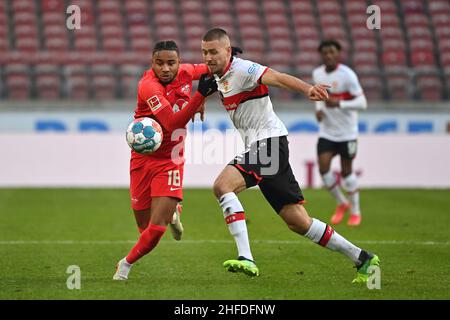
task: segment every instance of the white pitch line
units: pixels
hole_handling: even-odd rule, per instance
[[[8,240],[0,240],[0,245],[109,245],[132,244],[136,243],[137,240]],[[356,244],[404,245],[446,246],[450,245],[450,241],[413,241],[391,240],[354,240],[353,242]],[[200,240],[185,240],[179,241],[167,240],[163,240],[162,243],[169,244],[230,244],[235,242],[231,240],[214,240],[202,239]],[[272,244],[277,245],[281,244],[292,245],[299,245],[312,244],[312,242],[291,240],[253,240],[252,243],[259,244]]]

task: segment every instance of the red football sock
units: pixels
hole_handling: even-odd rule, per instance
[[[147,229],[143,228],[142,228],[138,226],[139,227],[137,227],[140,234],[141,234]]]
[[[166,230],[166,226],[161,226],[149,224],[149,226],[141,235],[138,241],[134,247],[130,251],[126,258],[127,262],[131,264],[135,262],[145,255],[149,253],[157,244],[163,235]]]

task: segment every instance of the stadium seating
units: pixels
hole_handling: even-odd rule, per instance
[[[69,31],[66,27],[66,7],[69,3],[62,0],[9,0],[0,2],[0,99],[129,99],[135,97],[137,81],[149,64],[154,43],[163,39],[173,39],[179,44],[183,62],[201,62],[200,40],[205,31],[212,27],[224,27],[231,36],[234,44],[244,48],[243,57],[269,65],[276,69],[294,74],[310,80],[312,70],[321,63],[316,49],[322,39],[333,38],[343,44],[342,60],[357,72],[369,99],[402,100],[444,100],[450,98],[450,0],[375,0],[371,1],[297,0],[284,1],[274,0],[210,0],[206,1],[186,0],[110,0],[106,1],[74,0],[69,2],[80,7],[82,29]],[[368,4],[376,4],[382,8],[382,30],[369,30],[366,25],[367,15],[366,11]],[[288,100],[300,96],[281,90],[273,90],[278,99]]]

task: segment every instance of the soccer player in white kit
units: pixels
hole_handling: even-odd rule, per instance
[[[319,137],[317,147],[319,170],[325,185],[338,202],[331,220],[331,224],[340,224],[346,212],[350,210],[350,214],[347,224],[351,226],[358,226],[361,222],[361,216],[357,178],[352,167],[357,151],[358,123],[358,111],[367,109],[367,101],[354,70],[339,62],[340,44],[333,40],[327,40],[320,43],[318,50],[324,63],[313,71],[313,81],[330,85],[328,101],[316,101],[316,117],[320,124]],[[341,173],[344,189],[348,192],[349,200],[343,194],[333,173],[330,169],[332,160],[336,155],[340,155]]]
[[[202,39],[202,52],[204,61],[215,78],[223,104],[235,126],[239,130],[247,149],[241,154],[236,156],[223,170],[214,183],[213,190],[221,206],[225,220],[231,234],[234,238],[238,249],[238,258],[225,261],[223,265],[229,272],[242,272],[250,276],[259,276],[259,271],[251,252],[243,207],[236,194],[250,187],[258,185],[266,199],[291,230],[306,237],[322,246],[341,253],[353,261],[357,269],[357,275],[353,282],[364,283],[368,281],[368,268],[372,265],[379,265],[379,257],[359,248],[344,238],[322,221],[310,217],[302,204],[304,200],[302,193],[289,164],[288,133],[284,125],[274,112],[268,92],[269,85],[296,91],[306,95],[313,101],[328,100],[327,87],[319,84],[314,86],[287,74],[278,72],[254,62],[233,57],[230,39],[223,29],[216,28],[208,31]]]

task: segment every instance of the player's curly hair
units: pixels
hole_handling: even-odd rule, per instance
[[[165,50],[174,51],[176,51],[178,55],[179,53],[179,49],[175,41],[171,40],[166,40],[168,41],[160,41],[155,44],[153,49],[152,54],[154,54],[157,52]]]
[[[341,47],[342,48],[339,42],[335,40],[330,39],[328,40],[323,40],[320,44],[318,48],[318,52],[321,52],[324,47],[334,46],[338,51],[341,51]]]

